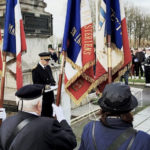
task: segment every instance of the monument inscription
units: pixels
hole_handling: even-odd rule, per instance
[[[23,13],[23,16],[25,33],[28,34],[28,33],[33,34],[35,33],[41,35],[39,34],[50,36],[52,35],[52,15],[49,16],[45,15],[36,16],[32,13]]]

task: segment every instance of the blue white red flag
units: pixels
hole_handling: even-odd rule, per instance
[[[101,81],[96,83],[100,84],[100,83],[104,82],[103,83],[104,86],[107,83],[107,74],[108,70],[107,59],[107,46],[106,39],[107,35],[111,35],[112,63],[112,67],[113,81],[117,77],[121,76],[125,70],[123,71],[124,67],[131,62],[131,54],[129,46],[127,28],[124,10],[122,0],[97,0],[96,3],[97,8],[96,27],[96,45],[97,65],[97,70],[102,70],[101,72],[97,72],[96,78],[98,79],[95,79]],[[101,87],[105,87],[103,86],[101,86]]]
[[[3,51],[14,55],[16,58],[16,75],[17,89],[21,88],[23,83],[22,74],[21,54],[24,51],[26,51],[26,43],[24,30],[23,23],[20,6],[19,0],[7,0],[6,3],[6,12],[5,21],[4,36],[3,47]]]
[[[66,17],[66,21],[64,34],[63,43],[63,50],[66,51],[67,55],[66,63],[65,68],[65,87],[71,98],[78,105],[81,101],[88,93],[92,88],[92,81],[87,71],[90,70],[91,73],[93,73],[93,68],[95,56],[94,53],[93,30],[93,26],[91,17],[91,13],[88,0],[68,0],[68,3]]]

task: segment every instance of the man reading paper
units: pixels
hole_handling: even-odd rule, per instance
[[[45,116],[50,117],[52,116],[53,109],[52,111],[52,104],[54,101],[54,94],[52,90],[50,90],[51,88],[51,86],[55,86],[56,84],[55,80],[54,80],[50,66],[48,65],[50,58],[50,54],[47,52],[43,52],[39,54],[40,58],[40,60],[36,67],[32,70],[32,79],[34,84],[41,84],[45,85],[45,90],[47,90],[47,92],[44,92],[43,97],[42,109],[41,116]]]

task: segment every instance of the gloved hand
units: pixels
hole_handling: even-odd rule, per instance
[[[50,90],[51,88],[52,87],[48,84],[46,85],[45,86],[45,90]]]
[[[57,106],[54,104],[52,104],[53,110],[53,115],[54,117],[56,115],[58,122],[61,122],[62,120],[66,120],[65,119],[62,108],[60,107],[62,106]]]
[[[3,122],[6,118],[6,115],[5,108],[0,108],[0,120],[1,118]]]

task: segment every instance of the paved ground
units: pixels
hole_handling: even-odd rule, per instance
[[[136,128],[138,130],[142,130],[150,134],[150,106],[148,107],[142,111],[141,111],[134,116],[134,123],[133,121],[134,128]]]

